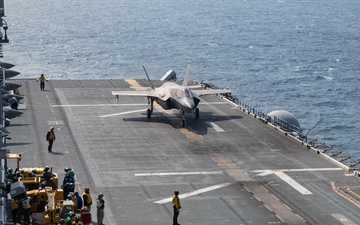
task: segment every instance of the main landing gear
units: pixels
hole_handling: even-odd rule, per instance
[[[150,109],[147,109],[147,118],[150,119],[153,112],[153,104],[154,100],[152,100],[149,98],[148,97],[148,101],[150,105]]]
[[[195,110],[195,118],[199,118],[199,109],[197,107]]]
[[[183,110],[181,113],[182,115],[182,119],[181,117],[182,121],[182,127],[185,127],[186,124],[185,113]]]

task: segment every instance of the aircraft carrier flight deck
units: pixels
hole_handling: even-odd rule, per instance
[[[186,115],[186,126],[182,126],[181,120],[176,111],[164,110],[155,104],[151,120],[146,117],[147,99],[143,97],[120,96],[118,103],[110,91],[119,90],[131,90],[130,85],[148,86],[147,80],[51,80],[45,84],[45,91],[40,91],[39,83],[34,80],[15,80],[11,81],[22,85],[20,92],[24,97],[18,108],[24,115],[12,119],[9,128],[11,140],[6,141],[10,152],[22,154],[21,167],[38,167],[51,166],[59,175],[59,181],[63,180],[65,167],[70,167],[75,171],[76,191],[83,192],[84,187],[89,187],[94,202],[99,192],[103,192],[105,201],[105,224],[133,225],[137,224],[156,225],[172,224],[173,209],[171,201],[174,189],[179,189],[182,208],[179,217],[179,223],[183,225],[228,225],[251,224],[255,225],[274,224],[336,224],[351,225],[360,224],[360,185],[359,178],[342,166],[323,157],[307,145],[263,122],[221,97],[214,95],[201,97],[199,119],[192,115]],[[52,153],[48,153],[45,136],[50,127],[54,127],[56,136]],[[92,207],[93,222],[96,222],[96,207]],[[158,80],[155,85],[161,85]]]

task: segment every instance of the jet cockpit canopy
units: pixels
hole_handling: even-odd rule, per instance
[[[183,87],[183,86],[179,88],[178,87],[176,94],[179,98],[191,98],[193,97],[191,92],[189,88],[187,87]]]

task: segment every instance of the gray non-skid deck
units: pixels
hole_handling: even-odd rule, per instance
[[[237,225],[242,224],[360,224],[359,203],[354,200],[358,196],[359,179],[313,153],[297,142],[246,114],[216,96],[203,96],[200,106],[200,118],[196,119],[191,115],[187,115],[187,126],[182,129],[180,120],[176,113],[155,107],[154,114],[150,120],[146,118],[147,100],[141,97],[122,97],[118,103],[111,94],[111,90],[129,90],[130,84],[136,81],[114,80],[51,80],[46,84],[45,91],[40,91],[39,84],[33,80],[16,80],[12,82],[23,84],[19,91],[25,96],[18,108],[25,114],[12,120],[8,128],[12,139],[6,143],[12,153],[21,153],[23,157],[21,167],[36,167],[51,166],[60,176],[60,182],[64,175],[64,167],[74,168],[76,179],[76,190],[82,192],[84,187],[89,186],[94,201],[98,192],[104,192],[106,204],[104,224],[132,225],[137,224],[172,224],[172,211],[171,198],[174,189],[179,189],[182,207],[179,219],[180,224],[212,225],[227,224]],[[46,132],[51,126],[55,126],[56,138],[52,154],[47,152]],[[92,207],[93,221],[96,221],[96,208]],[[147,84],[142,79],[137,84]]]

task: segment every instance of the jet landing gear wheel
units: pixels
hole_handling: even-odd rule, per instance
[[[199,109],[197,107],[195,110],[195,118],[199,118]]]
[[[186,123],[186,121],[183,117],[182,119],[182,127],[185,127]]]
[[[185,127],[186,123],[185,117],[185,113],[183,110],[181,113],[182,127]]]
[[[148,100],[150,104],[150,108],[148,109],[147,110],[147,118],[150,119],[153,111],[153,104],[154,100],[151,100],[149,97]]]

